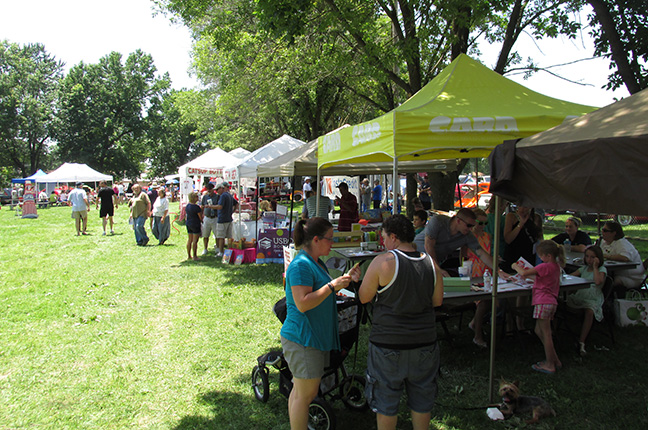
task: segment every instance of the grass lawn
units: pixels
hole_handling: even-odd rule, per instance
[[[288,429],[287,401],[278,391],[278,373],[270,369],[270,401],[264,405],[253,397],[249,376],[259,354],[278,348],[280,323],[272,313],[272,305],[282,296],[281,265],[222,266],[211,254],[199,262],[186,261],[186,231],[179,226],[165,246],[137,247],[123,206],[117,210],[115,236],[102,236],[97,210],[90,211],[89,236],[76,237],[69,207],[40,210],[38,219],[20,219],[5,205],[0,211],[0,429],[30,428],[57,429]],[[538,429],[638,429],[648,427],[648,330],[644,327],[617,329],[615,345],[600,330],[592,334],[588,355],[583,359],[576,354],[572,337],[565,332],[558,333],[557,349],[565,368],[552,377],[534,372],[529,366],[543,357],[541,344],[534,335],[520,339],[504,338],[497,348],[496,375],[521,380],[524,393],[543,396],[553,405],[559,415],[533,426]],[[488,390],[488,352],[473,345],[466,325],[470,316],[465,314],[460,327],[456,318],[450,321],[453,342],[441,341],[442,367],[434,424],[441,429],[497,429],[527,426],[517,418],[497,423],[490,422],[484,413]],[[333,402],[339,429],[375,429],[374,413],[348,411],[340,402]],[[367,327],[363,325],[355,373],[363,374]],[[404,405],[399,428],[411,428]],[[353,355],[345,363],[354,368]]]

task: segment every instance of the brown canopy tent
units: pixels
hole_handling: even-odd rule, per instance
[[[533,136],[515,141],[507,141],[495,148],[490,157],[491,171],[491,192],[521,205],[549,209],[566,209],[582,211],[636,215],[648,215],[648,199],[643,198],[648,186],[648,106],[648,88],[627,98]]]

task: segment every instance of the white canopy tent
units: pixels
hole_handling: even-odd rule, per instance
[[[306,144],[305,142],[287,135],[284,135],[278,138],[251,153],[236,167],[237,173],[237,177],[242,178],[254,178],[258,176],[267,176],[265,175],[258,175],[257,167],[267,164],[289,152],[296,151],[301,152]],[[266,175],[269,176],[285,176],[283,175]]]
[[[58,183],[81,182],[98,182],[103,180],[113,182],[113,176],[101,173],[91,168],[85,164],[69,163],[65,163],[57,169],[50,173],[45,177],[38,180],[38,182],[47,183]]]
[[[184,165],[179,167],[178,171],[181,178],[198,175],[205,176],[213,176],[224,177],[223,173],[226,169],[230,169],[234,166],[237,166],[241,160],[235,156],[230,154],[219,148],[214,148]]]
[[[240,147],[229,151],[229,154],[235,157],[240,159],[244,159],[246,157],[251,153],[250,151]]]

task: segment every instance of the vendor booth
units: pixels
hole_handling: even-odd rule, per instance
[[[474,158],[488,156],[494,147],[506,140],[530,136],[560,124],[565,120],[594,111],[593,107],[562,101],[535,92],[496,73],[462,53],[458,57],[422,89],[399,107],[375,119],[350,127],[343,128],[318,138],[318,167],[323,172],[334,166],[375,162],[393,163],[394,178],[401,171],[400,166],[404,161]],[[495,320],[492,327],[489,399],[492,399]],[[497,302],[497,281],[494,282],[492,304]],[[496,224],[495,237],[499,234]]]

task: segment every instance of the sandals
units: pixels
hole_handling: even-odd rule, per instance
[[[534,371],[535,369],[535,371],[547,374],[555,374],[556,371],[554,369],[553,371],[540,366],[536,363],[531,366]]]

